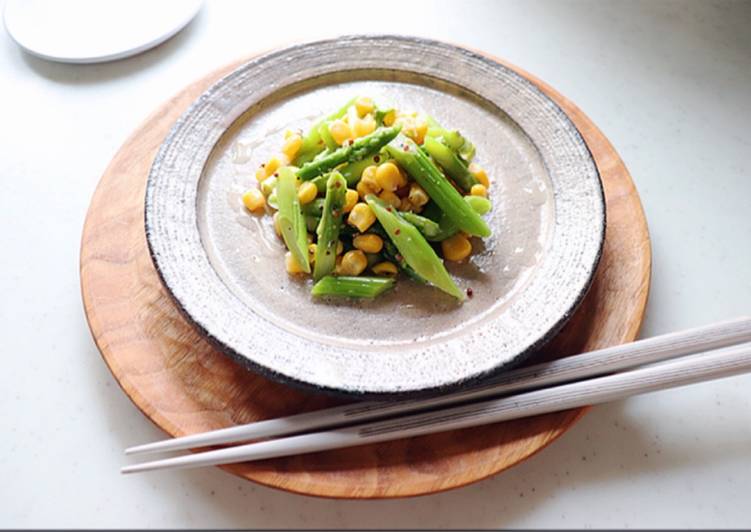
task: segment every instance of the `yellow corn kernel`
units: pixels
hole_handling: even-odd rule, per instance
[[[344,250],[344,246],[341,240],[339,240],[337,241],[336,250],[336,254],[337,256],[342,254]]]
[[[367,259],[362,250],[351,250],[344,254],[340,263],[335,271],[340,275],[355,276],[359,275],[367,268]]]
[[[337,144],[342,145],[344,142],[352,137],[352,132],[350,127],[347,123],[342,120],[336,120],[329,125],[329,130],[334,140]]]
[[[394,193],[390,191],[384,190],[378,196],[380,199],[389,205],[394,208],[399,208],[401,203],[401,198]]]
[[[375,165],[370,165],[364,169],[362,173],[360,182],[365,184],[370,190],[377,194],[381,191],[383,187],[378,183],[377,176],[378,167]]]
[[[484,185],[480,184],[476,184],[471,187],[470,192],[471,195],[476,196],[486,197],[487,195],[487,189]]]
[[[374,103],[372,99],[368,97],[360,97],[356,99],[354,104],[358,114],[361,117],[373,112],[374,108]]]
[[[349,213],[358,201],[359,198],[359,194],[357,190],[347,189],[345,196],[345,204],[343,210],[344,213]]]
[[[244,205],[248,210],[252,211],[256,211],[261,209],[265,206],[266,202],[265,198],[259,189],[255,188],[252,188],[243,194],[242,199]]]
[[[470,241],[463,233],[459,233],[441,242],[441,246],[444,259],[452,261],[462,261],[470,255],[472,251],[472,246]]]
[[[418,144],[423,144],[428,128],[428,124],[424,121],[419,121],[412,127],[413,133],[413,140]]]
[[[412,211],[414,210],[414,206],[411,202],[409,198],[410,197],[406,197],[401,199],[400,203],[397,207],[398,210],[403,211]]]
[[[407,184],[398,168],[394,163],[389,161],[383,163],[378,166],[375,172],[375,179],[379,187],[392,192]]]
[[[365,234],[354,237],[353,242],[354,247],[366,253],[379,253],[383,247],[383,241],[380,236],[373,234]]]
[[[288,251],[285,255],[285,264],[287,272],[291,274],[295,274],[304,273],[304,271],[292,254]]]
[[[408,198],[411,204],[418,207],[421,207],[428,203],[429,199],[427,194],[422,187],[418,184],[414,182],[410,184],[410,188]]]
[[[471,174],[487,189],[490,185],[488,177],[485,171],[482,167],[475,163],[471,163],[468,169]]]
[[[368,204],[360,202],[355,205],[348,216],[348,223],[356,227],[359,231],[364,233],[374,223],[376,219],[375,215]]]
[[[294,134],[285,139],[282,149],[282,151],[290,160],[295,157],[295,156],[300,149],[302,145],[302,136],[298,134]]]
[[[265,165],[264,169],[267,177],[275,173],[279,168],[287,163],[286,158],[287,157],[282,154],[271,157]]]
[[[390,262],[380,262],[382,263],[375,264],[372,268],[373,273],[377,275],[386,276],[392,277],[397,275],[397,266]]]
[[[376,128],[376,124],[375,120],[372,115],[368,114],[364,118],[355,120],[354,129],[353,127],[354,137],[358,138],[365,136],[373,132]]]
[[[364,201],[367,195],[372,194],[377,195],[377,193],[369,186],[361,180],[357,183],[356,190],[359,197]]]
[[[275,212],[273,216],[273,224],[276,235],[281,238],[282,237],[282,233],[280,220],[279,213]]]
[[[384,126],[389,127],[391,127],[394,123],[396,119],[396,113],[394,110],[390,110],[383,118],[383,122]]]
[[[315,262],[315,257],[317,245],[316,243],[309,243],[308,246],[308,254],[310,264]]]
[[[302,206],[311,202],[317,197],[318,191],[316,185],[309,181],[306,181],[301,184],[297,191],[298,198]]]
[[[255,177],[258,182],[260,182],[266,179],[267,177],[266,171],[265,169],[265,165],[263,166],[258,168],[255,173]]]

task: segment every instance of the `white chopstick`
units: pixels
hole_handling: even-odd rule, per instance
[[[275,437],[352,424],[444,406],[482,399],[605,374],[676,357],[732,345],[751,340],[751,317],[742,317],[737,319],[642,340],[514,370],[479,386],[464,391],[426,399],[379,402],[370,401],[350,404],[282,418],[266,420],[137,446],[126,449],[126,454],[181,450],[206,446]]]
[[[639,394],[715,379],[727,377],[751,371],[751,342],[719,350],[697,354],[628,371],[476,403],[354,426],[266,441],[128,466],[121,469],[122,474],[165,469],[190,468],[280,457],[369,444],[476,426],[612,401]]]

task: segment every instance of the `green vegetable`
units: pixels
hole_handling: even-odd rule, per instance
[[[377,165],[391,158],[385,153],[377,153],[358,161],[347,164],[341,167],[340,171],[347,181],[349,187],[354,187],[360,179],[365,168],[372,165]]]
[[[388,128],[379,128],[372,133],[356,140],[351,144],[343,146],[322,158],[310,162],[303,165],[297,173],[298,177],[303,180],[309,180],[334,168],[341,164],[359,161],[377,152],[396,137],[400,130],[400,126]]]
[[[398,268],[415,281],[421,284],[427,284],[427,281],[418,275],[406,262],[399,252],[395,245],[390,241],[388,236],[384,230],[382,236],[384,239],[384,246],[382,253],[385,259],[396,264]],[[374,231],[372,227],[376,226],[372,226],[370,231]],[[377,227],[381,227],[379,223]]]
[[[328,150],[334,151],[339,147],[330,132],[329,126],[331,122],[327,121],[320,124],[318,128],[319,130],[319,135],[324,142]]]
[[[346,181],[339,172],[332,172],[328,180],[325,199],[321,219],[316,231],[317,237],[313,277],[316,281],[333,272],[336,264],[336,249],[345,201],[346,189]]]
[[[475,147],[469,140],[462,136],[458,130],[449,130],[443,127],[431,116],[427,116],[428,129],[426,137],[436,138],[460,156],[467,162],[471,162],[474,157],[475,151]]]
[[[319,127],[322,123],[335,120],[343,117],[346,113],[349,107],[356,101],[356,96],[346,103],[343,107],[314,124],[309,132],[303,139],[302,145],[294,161],[295,165],[299,166],[310,161],[324,149],[325,144],[320,135]]]
[[[449,218],[462,230],[472,235],[483,237],[489,237],[491,232],[484,220],[476,213],[432,162],[426,154],[421,151],[415,143],[406,137],[400,136],[397,143],[391,143],[386,148],[387,152],[410,174]]]
[[[312,215],[305,215],[305,222],[308,232],[315,232],[320,222],[321,217]]]
[[[324,198],[315,198],[311,203],[306,204],[301,207],[303,214],[317,217],[321,217],[324,207],[325,202]],[[326,175],[327,179],[330,174],[329,174]]]
[[[278,169],[279,176],[276,191],[278,206],[278,218],[283,238],[287,247],[304,272],[309,273],[310,267],[308,259],[307,228],[297,195],[296,178],[294,171],[288,167]]]
[[[427,205],[422,214],[422,218],[426,218],[435,223],[438,222],[438,231],[431,236],[422,231],[428,240],[433,241],[442,241],[454,235],[459,231],[459,227],[432,202]],[[490,211],[491,203],[487,198],[476,196],[464,196],[464,199],[478,214],[483,215]]]
[[[377,108],[375,112],[375,116],[374,116],[376,123],[378,127],[382,126],[385,118],[388,114],[396,110],[392,108]]]
[[[464,197],[464,199],[478,214],[483,215],[488,213],[492,207],[492,203],[487,197],[469,195]]]
[[[406,262],[418,275],[431,283],[438,288],[460,300],[464,299],[464,293],[456,285],[446,270],[442,261],[415,226],[406,221],[383,202],[373,195],[368,195],[365,200],[373,210],[379,222]]]
[[[433,157],[436,161],[456,183],[456,184],[466,192],[469,192],[473,185],[478,184],[478,180],[470,173],[466,165],[451,149],[434,138],[426,137],[424,141],[423,147],[428,154]]]
[[[338,296],[358,298],[375,298],[394,286],[394,279],[383,277],[360,277],[338,276],[326,276],[319,280],[313,287],[311,293],[315,296]]]
[[[399,214],[407,221],[413,225],[429,240],[434,239],[440,232],[440,227],[438,223],[430,219],[411,212],[403,212]]]
[[[278,199],[277,194],[275,189],[268,197],[267,200],[268,205],[273,208],[278,210]]]

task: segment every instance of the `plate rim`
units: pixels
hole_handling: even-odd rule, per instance
[[[334,38],[304,41],[288,46],[280,47],[253,57],[220,78],[199,96],[175,122],[160,147],[149,171],[145,195],[144,224],[146,232],[147,249],[166,292],[186,319],[211,345],[248,369],[279,382],[309,391],[321,392],[339,397],[384,399],[391,398],[416,397],[451,391],[469,386],[521,364],[558,334],[578,308],[590,289],[598,269],[604,248],[607,219],[606,199],[601,175],[591,150],[578,127],[558,103],[542,91],[536,84],[505,64],[490,56],[450,42],[413,36],[379,34],[375,35],[350,35]],[[160,264],[158,254],[153,245],[150,221],[150,201],[156,170],[163,161],[166,150],[187,118],[211,95],[252,63],[258,63],[269,58],[313,45],[321,45],[355,40],[393,40],[448,48],[499,68],[528,86],[535,93],[553,107],[576,139],[576,143],[585,150],[595,178],[597,201],[600,211],[596,249],[591,265],[587,264],[587,278],[568,307],[546,331],[524,349],[489,369],[433,386],[393,391],[370,391],[353,388],[342,388],[318,384],[291,376],[259,362],[237,351],[217,337],[200,321],[193,316],[175,293]],[[242,113],[224,125],[218,141],[222,138],[227,129],[238,120]],[[405,68],[407,72],[420,74]]]

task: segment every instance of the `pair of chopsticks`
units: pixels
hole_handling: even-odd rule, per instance
[[[734,320],[655,337],[510,371],[479,387],[434,398],[384,402],[362,402],[136,446],[125,450],[127,454],[182,450],[256,440],[261,441],[122,467],[122,474],[165,469],[190,468],[280,457],[369,444],[482,425],[613,401],[631,396],[735,375],[751,371],[751,318],[744,317]]]

